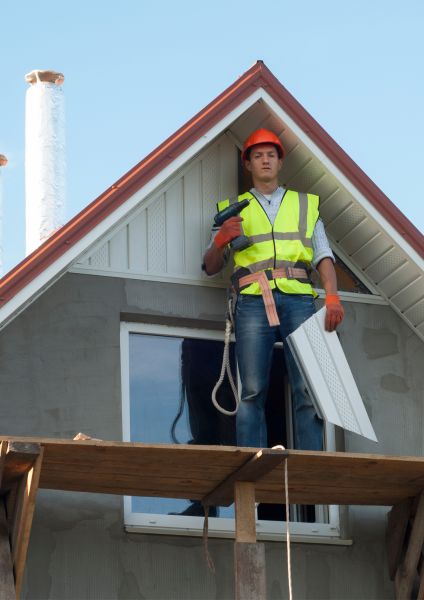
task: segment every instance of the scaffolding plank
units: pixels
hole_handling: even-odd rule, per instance
[[[233,447],[60,440],[29,438],[6,438],[5,441],[39,443],[44,451],[39,487],[49,489],[113,494],[202,500],[236,473],[262,449]],[[424,458],[289,450],[288,465],[290,502],[302,504],[344,504],[393,506],[406,498],[418,496],[424,488]],[[256,501],[268,503],[284,503],[284,465],[280,463],[268,471],[261,471],[261,479],[255,481]],[[267,449],[262,456],[272,451]]]
[[[273,470],[290,455],[288,450],[282,450],[262,449],[237,471],[234,473],[212,492],[205,497],[202,503],[205,506],[230,506],[234,500],[234,484],[237,482],[257,482]]]

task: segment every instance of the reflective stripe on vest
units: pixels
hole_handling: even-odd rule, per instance
[[[234,203],[248,198],[252,200],[250,204],[241,214],[244,233],[252,239],[254,245],[242,251],[234,253],[235,271],[243,267],[248,269],[252,274],[268,269],[282,268],[292,266],[301,261],[310,265],[313,255],[311,239],[316,222],[319,216],[319,196],[287,190],[282,201],[273,226],[272,226],[264,209],[255,197],[249,192],[240,196],[219,203],[217,207],[220,211]],[[270,282],[271,288],[277,287],[285,293],[308,294],[316,295],[309,284],[301,283],[296,280],[279,279]],[[262,294],[258,283],[254,283],[240,293],[246,294]]]

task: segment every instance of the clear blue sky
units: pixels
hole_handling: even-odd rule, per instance
[[[424,1],[343,0],[279,0],[272,2],[217,0],[212,2],[185,0],[120,0],[73,0],[4,3],[0,13],[0,35],[2,51],[1,78],[0,154],[6,154],[10,163],[2,169],[4,188],[3,234],[4,274],[25,256],[24,121],[25,96],[28,85],[23,76],[34,69],[51,69],[65,73],[67,129],[68,198],[67,217],[71,218],[247,70],[258,58],[264,61],[268,68],[420,230],[424,231],[422,188],[424,80],[422,74]]]

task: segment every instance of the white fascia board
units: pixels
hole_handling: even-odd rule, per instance
[[[355,198],[374,222],[379,229],[383,229],[387,235],[391,238],[392,242],[408,256],[417,267],[424,275],[424,260],[415,250],[398,232],[350,180],[308,136],[278,104],[274,100],[266,91],[262,89],[262,98],[269,106],[290,128],[295,134],[311,151],[322,164],[325,169],[330,171],[351,196]]]
[[[0,331],[27,306],[34,301],[47,289],[69,270],[74,264],[78,262],[86,251],[93,248],[99,239],[103,239],[116,224],[127,217],[128,213],[134,210],[139,202],[154,192],[156,188],[162,184],[178,170],[180,169],[198,153],[202,151],[212,140],[225,130],[251,106],[261,98],[261,88],[254,92],[194,143],[128,199],[60,257],[21,290],[8,302],[0,310]]]

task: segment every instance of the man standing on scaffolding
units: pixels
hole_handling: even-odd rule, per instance
[[[329,246],[319,212],[319,196],[286,190],[278,185],[278,175],[284,156],[284,150],[278,138],[268,130],[260,129],[249,136],[244,145],[242,159],[253,180],[253,187],[250,192],[218,204],[219,212],[233,203],[246,199],[252,200],[240,216],[231,218],[212,230],[210,243],[204,254],[202,268],[207,276],[214,276],[226,266],[230,257],[230,241],[243,234],[251,238],[252,246],[233,254],[236,266],[232,280],[237,299],[235,326],[237,359],[242,387],[241,401],[236,420],[237,445],[247,447],[267,447],[265,408],[274,346],[279,332],[283,342],[293,401],[294,414],[295,448],[303,450],[322,450],[323,422],[317,415],[298,368],[286,342],[287,337],[316,312],[314,300],[317,295],[311,287],[310,267],[317,269],[326,295],[326,330],[333,332],[342,320],[344,313],[339,300],[333,254]]]

